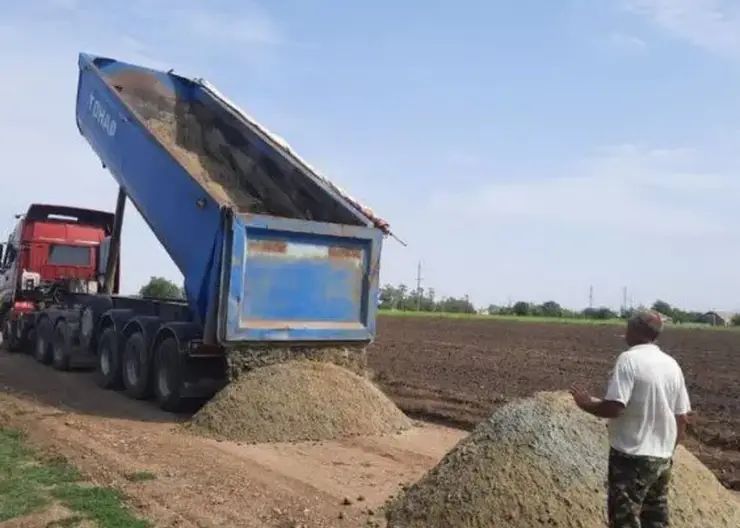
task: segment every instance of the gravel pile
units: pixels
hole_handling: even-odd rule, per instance
[[[201,409],[185,426],[191,432],[214,438],[249,443],[313,441],[329,440],[361,435],[380,435],[400,432],[412,426],[410,420],[376,387],[366,378],[330,362],[296,359],[250,370],[234,380]]]
[[[257,213],[267,212],[261,200],[249,193],[245,186],[246,180],[228,164],[222,160],[206,153],[205,147],[209,142],[217,152],[220,145],[228,145],[223,136],[217,129],[202,130],[198,122],[192,114],[186,113],[176,125],[173,114],[161,114],[157,117],[146,120],[148,127],[160,142],[164,144],[183,167],[221,203],[230,205],[239,211]],[[248,159],[240,165],[248,165],[254,170],[260,169]],[[232,157],[241,154],[234,149],[230,149]],[[187,131],[187,135],[183,135],[183,130]]]
[[[531,398],[510,403],[500,409],[446,455],[440,463],[400,496],[389,502],[386,513],[389,528],[460,528],[553,526],[591,528],[606,526],[605,508],[608,440],[605,423],[577,409],[567,393],[540,393]],[[673,485],[671,492],[672,524],[674,528],[737,528],[740,524],[740,501],[720,484],[711,472],[686,450],[680,446],[675,459]]]

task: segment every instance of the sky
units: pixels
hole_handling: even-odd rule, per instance
[[[632,304],[650,303],[659,298],[686,309],[740,309],[740,107],[740,2],[716,0],[373,0],[275,0],[261,2],[246,0],[41,0],[22,2],[0,0],[0,154],[0,238],[5,239],[19,214],[33,201],[114,209],[117,185],[77,130],[74,119],[78,53],[83,51],[208,79],[220,91],[283,138],[309,162],[389,221],[406,247],[389,238],[383,248],[381,282],[414,286],[420,261],[422,284],[445,296],[469,295],[475,305],[554,300],[568,307],[586,307],[592,286],[594,305],[620,306],[624,287]],[[133,294],[151,276],[165,276],[180,283],[182,275],[132,206],[128,207],[123,230],[122,290]]]

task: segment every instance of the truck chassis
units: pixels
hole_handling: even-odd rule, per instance
[[[201,327],[192,321],[187,304],[166,300],[117,296],[66,293],[55,303],[33,312],[21,314],[15,326],[14,349],[28,351],[38,362],[66,372],[74,367],[94,367],[96,382],[103,389],[121,389],[132,399],[145,400],[153,396],[163,410],[174,412],[180,411],[187,400],[210,397],[228,382],[226,357],[222,348],[204,346],[200,340]]]

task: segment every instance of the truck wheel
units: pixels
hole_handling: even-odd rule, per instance
[[[122,360],[122,376],[126,394],[132,398],[142,400],[149,398],[151,394],[150,372],[151,372],[146,343],[144,336],[141,332],[135,332],[128,337],[125,343]]]
[[[53,359],[53,342],[52,344],[53,328],[51,322],[47,317],[42,317],[36,330],[36,337],[34,345],[34,358],[40,363],[47,365],[51,363]]]
[[[10,319],[6,319],[3,324],[2,329],[2,348],[9,352],[13,353],[18,352],[20,348],[16,339],[15,338],[14,325]]]
[[[121,364],[120,355],[118,352],[118,338],[117,333],[114,328],[106,328],[102,333],[98,339],[96,371],[95,376],[97,385],[104,389],[119,389],[122,385]]]
[[[35,345],[37,337],[37,328],[32,328],[27,331],[26,343],[24,347],[23,352],[27,354],[32,354],[35,349]]]
[[[161,409],[168,412],[178,412],[183,404],[182,391],[182,361],[179,349],[175,338],[170,337],[163,340],[157,347],[154,354],[154,394]]]
[[[53,351],[52,362],[52,366],[55,370],[62,371],[68,371],[70,368],[70,328],[65,320],[58,322],[54,330],[52,345]]]

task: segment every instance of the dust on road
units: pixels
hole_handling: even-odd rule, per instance
[[[86,473],[94,483],[122,489],[141,514],[154,520],[157,526],[324,527],[359,526],[378,516],[378,511],[388,497],[398,492],[401,484],[415,482],[466,434],[461,431],[433,426],[420,426],[398,435],[379,437],[361,437],[340,441],[314,443],[242,445],[194,437],[178,432],[178,419],[145,403],[133,401],[120,394],[97,389],[90,374],[56,372],[26,356],[0,353],[0,424],[26,431],[33,445],[64,456]],[[138,483],[129,477],[138,472],[152,472],[156,478]]]

